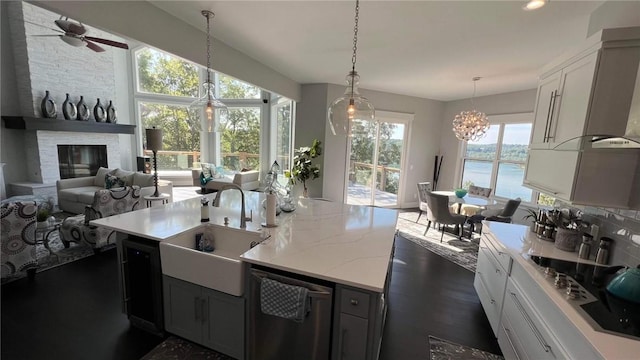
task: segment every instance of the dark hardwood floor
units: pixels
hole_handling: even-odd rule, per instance
[[[52,359],[79,360],[116,360],[139,359],[163,340],[130,326],[126,316],[121,313],[118,295],[117,262],[115,249],[38,274],[33,282],[23,279],[1,286],[1,359],[6,360]],[[499,349],[473,287],[473,273],[400,237],[396,243],[396,251],[389,298],[389,307],[380,358],[384,360],[429,359],[428,334],[499,354]]]

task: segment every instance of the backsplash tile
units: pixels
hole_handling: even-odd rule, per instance
[[[598,237],[608,237],[614,240],[610,250],[609,265],[625,265],[634,267],[640,264],[640,211],[632,210],[604,208],[585,207],[584,212],[583,219],[589,223],[598,225],[600,227]],[[599,238],[593,246],[597,247],[599,243]]]

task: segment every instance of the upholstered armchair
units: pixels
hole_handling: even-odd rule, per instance
[[[33,278],[37,267],[36,248],[36,217],[38,208],[35,201],[18,201],[3,204],[1,208],[1,248],[0,252],[1,262],[1,278],[10,277],[24,271],[28,274],[29,278]]]
[[[429,182],[421,182],[417,184],[417,185],[419,200],[419,215],[416,221],[416,223],[418,223],[421,216],[422,216],[423,212],[428,212],[427,197],[429,192],[431,192],[431,183]]]
[[[435,194],[431,192],[427,192],[427,203],[428,207],[427,214],[428,223],[424,234],[425,236],[430,227],[432,222],[442,225],[455,225],[458,226],[459,236],[457,237],[461,240],[463,232],[463,226],[467,218],[466,216],[461,215],[450,212],[449,205],[449,197],[444,195]],[[444,226],[441,228],[441,237],[440,242],[442,242],[444,233]]]
[[[103,247],[111,244],[115,244],[115,231],[96,226],[91,225],[89,221],[136,210],[140,207],[140,186],[128,186],[123,188],[99,190],[95,192],[93,202],[91,206],[86,206],[84,215],[79,215],[65,219],[62,224],[60,229],[61,239],[65,247],[68,247],[70,242],[85,243],[92,247],[96,253]]]

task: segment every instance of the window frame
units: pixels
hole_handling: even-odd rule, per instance
[[[147,48],[167,54],[191,63],[197,68],[199,80],[199,92],[201,84],[206,80],[207,69],[203,66],[157,48],[145,45],[141,45],[131,49],[130,64],[130,72],[131,76],[130,89],[133,99],[132,103],[134,119],[138,129],[136,138],[138,155],[144,153],[143,131],[141,115],[139,110],[141,102],[147,102],[177,106],[188,106],[198,98],[193,97],[158,94],[140,91],[137,54],[141,50]],[[272,160],[275,156],[271,150],[271,124],[272,120],[269,101],[272,94],[264,89],[260,89],[260,98],[252,99],[219,99],[230,108],[235,107],[260,107],[260,170],[264,170],[271,166]],[[200,131],[200,158],[202,162],[219,161],[221,157],[220,142],[220,134]],[[218,85],[220,73],[213,70],[211,72],[214,82]],[[219,96],[220,87],[216,85],[216,96]],[[292,121],[295,125],[295,112],[292,112]],[[294,145],[294,137],[290,138],[292,150]],[[225,74],[221,74],[243,82],[244,81]],[[293,104],[292,108],[295,109],[295,101],[291,100]],[[180,171],[186,174],[188,171]]]
[[[456,183],[458,187],[462,186],[464,171],[464,165],[466,160],[491,162],[492,166],[490,177],[490,186],[492,190],[491,198],[505,202],[510,199],[496,195],[496,189],[499,165],[502,163],[524,165],[526,175],[526,168],[527,160],[522,161],[518,161],[500,158],[502,153],[502,145],[505,129],[505,125],[531,123],[533,128],[533,121],[534,119],[532,111],[525,113],[518,113],[494,115],[488,115],[491,126],[499,125],[496,148],[496,152],[492,160],[472,158],[466,156],[468,142],[464,141],[460,141],[458,161],[456,172]],[[522,203],[534,206],[538,206],[539,191],[531,189],[531,199],[522,199]]]

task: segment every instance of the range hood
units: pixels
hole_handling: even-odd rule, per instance
[[[622,136],[608,135],[587,135],[567,140],[555,146],[552,150],[561,151],[583,151],[591,149],[634,149],[640,151],[640,137],[626,135]]]

